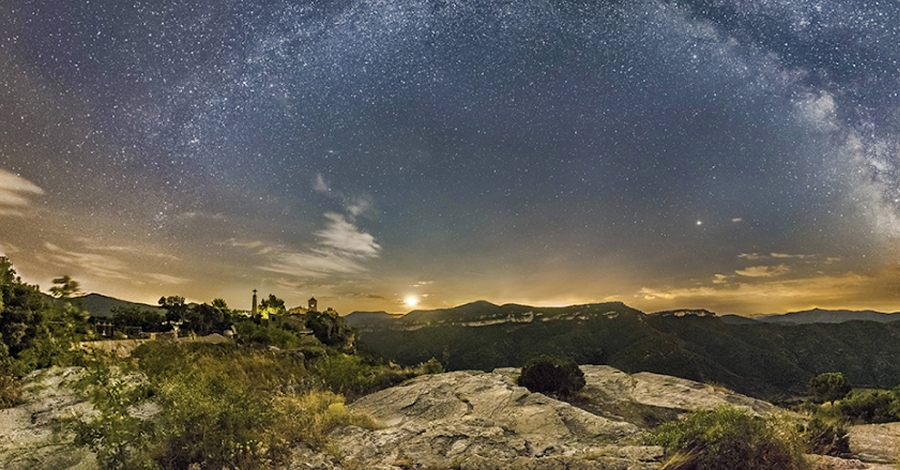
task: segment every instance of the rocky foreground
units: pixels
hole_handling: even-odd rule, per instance
[[[628,374],[607,366],[582,366],[587,383],[585,399],[576,406],[532,393],[514,383],[518,369],[498,369],[490,373],[465,371],[418,377],[398,386],[362,398],[353,403],[350,408],[370,414],[380,424],[380,429],[368,430],[350,426],[334,431],[328,452],[320,453],[301,447],[296,449],[292,469],[584,469],[654,469],[660,466],[662,448],[640,445],[640,436],[648,427],[691,410],[713,408],[727,404],[761,415],[779,412],[773,405],[719,388],[678,378],[648,373]],[[78,372],[68,368],[31,375],[26,404],[0,412],[0,468],[17,470],[39,468],[94,470],[97,460],[87,451],[75,451],[54,439],[51,425],[55,417],[71,416],[76,409],[88,406],[78,401],[68,386]],[[896,449],[900,449],[900,423],[855,427],[851,431],[851,446],[860,461],[813,456],[816,469],[895,469]]]

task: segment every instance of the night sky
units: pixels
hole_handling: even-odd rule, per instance
[[[343,313],[358,310],[409,311],[415,298],[419,308],[447,307],[479,299],[545,306],[617,300],[646,311],[674,308],[706,308],[722,313],[772,313],[818,307],[900,309],[900,5],[850,0],[562,1],[320,1],[3,0],[0,4],[0,247],[26,281],[48,289],[52,278],[68,273],[84,290],[154,304],[161,295],[181,295],[200,303],[221,296],[234,308],[249,309],[252,288],[298,306],[311,296]]]

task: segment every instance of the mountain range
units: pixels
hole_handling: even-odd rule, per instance
[[[498,367],[520,367],[533,356],[547,354],[569,357],[583,364],[608,364],[628,372],[648,371],[724,385],[740,392],[775,400],[803,392],[808,379],[822,372],[842,371],[855,386],[891,388],[900,384],[900,315],[868,311],[828,310],[819,309],[749,318],[732,315],[719,316],[705,309],[684,309],[645,313],[619,302],[552,307],[538,307],[515,304],[497,305],[484,300],[452,308],[414,311],[401,315],[378,312],[354,312],[344,317],[357,331],[366,349],[404,365],[414,365],[435,357],[449,370],[491,370]],[[124,301],[95,293],[72,299],[95,317],[110,317],[115,307],[158,311],[156,306]]]
[[[520,367],[531,357],[541,354],[565,356],[585,364],[607,364],[629,372],[650,371],[706,382],[719,383],[744,393],[769,398],[783,397],[803,392],[809,379],[822,372],[843,372],[854,385],[889,388],[900,384],[900,322],[870,321],[871,312],[813,311],[790,314],[773,321],[773,316],[750,319],[728,316],[722,318],[706,310],[675,310],[647,314],[619,302],[555,307],[534,307],[514,304],[498,305],[480,301],[448,309],[414,311],[402,316],[390,315],[383,312],[355,312],[345,318],[357,330],[364,345],[372,351],[402,364],[413,365],[436,357],[449,370],[473,369],[491,370],[497,367]],[[893,319],[890,314],[877,314],[878,319]]]

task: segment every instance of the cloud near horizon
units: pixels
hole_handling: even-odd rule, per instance
[[[900,284],[896,270],[885,270],[871,274],[848,272],[830,275],[823,274],[791,279],[777,279],[769,277],[751,278],[744,282],[721,282],[724,278],[717,276],[708,284],[685,287],[641,288],[635,297],[641,300],[636,303],[642,308],[671,308],[676,304],[684,307],[699,306],[721,313],[753,314],[758,313],[784,313],[791,310],[814,308],[868,308],[893,311],[897,302],[897,294]]]
[[[765,278],[781,276],[790,272],[791,268],[783,263],[775,266],[765,266],[765,265],[749,267],[742,270],[735,270],[735,273],[741,276],[750,277],[760,277]]]

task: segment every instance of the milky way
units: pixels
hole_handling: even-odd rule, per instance
[[[822,307],[896,309],[900,203],[900,6],[836,1],[541,2],[443,1],[240,2],[236,1],[102,2],[9,1],[0,8],[0,246],[26,280],[47,286],[52,277],[70,273],[88,289],[144,302],[175,293],[200,302],[223,296],[233,307],[246,308],[251,289],[274,293],[294,305],[313,295],[344,313],[354,309],[405,310],[408,297],[429,309],[474,300],[551,304],[619,300],[643,309],[699,307],[742,313]]]

